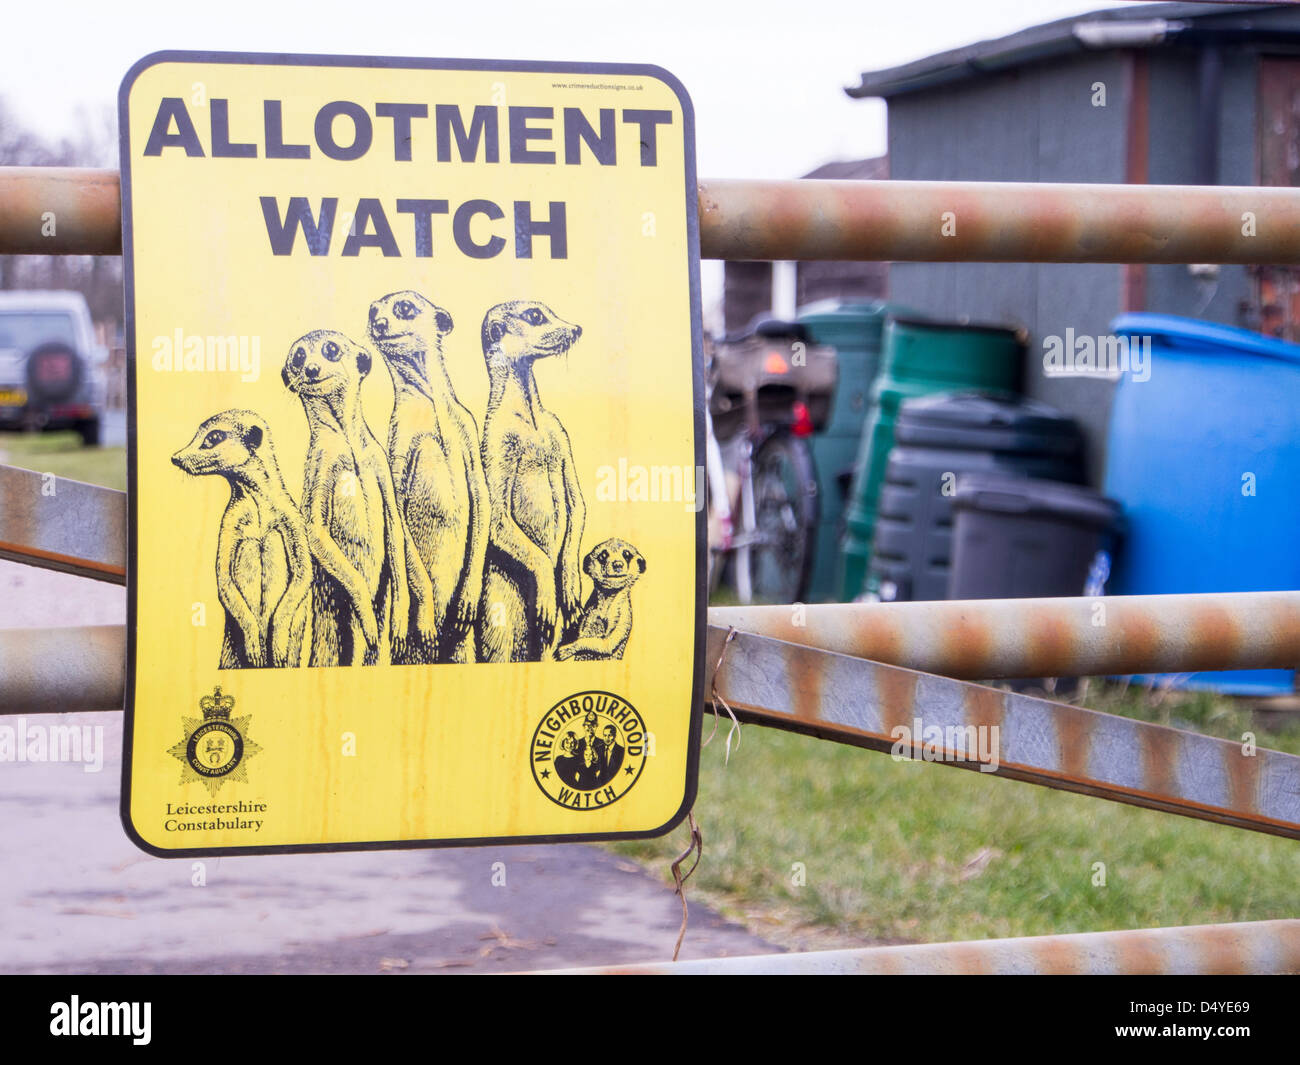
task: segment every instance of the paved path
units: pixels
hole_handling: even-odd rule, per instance
[[[121,714],[60,716],[59,721],[101,727],[105,753],[102,771],[88,773],[81,764],[0,763],[0,972],[156,973],[510,971],[670,958],[680,922],[680,904],[669,887],[634,865],[592,846],[512,847],[209,859],[201,864],[149,857],[129,843],[119,823]],[[115,623],[124,617],[122,589],[0,562],[0,627]],[[695,903],[682,956],[690,958],[770,952],[775,948]],[[504,863],[504,886],[492,886],[496,862]]]
[[[125,410],[115,410],[104,410],[101,416],[101,446],[108,447],[125,447],[127,442],[126,417]]]

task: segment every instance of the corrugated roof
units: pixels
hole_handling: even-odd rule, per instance
[[[890,68],[862,73],[861,84],[844,89],[853,98],[887,97],[934,87],[1035,62],[1097,49],[1151,47],[1171,43],[1186,35],[1193,25],[1200,31],[1231,27],[1237,35],[1251,30],[1250,12],[1285,10],[1292,5],[1262,4],[1228,6],[1221,3],[1157,3],[1098,10],[1035,26],[1001,38],[984,41]],[[1276,22],[1270,27],[1258,27],[1261,38],[1276,34]],[[1299,27],[1300,10],[1292,9]]]

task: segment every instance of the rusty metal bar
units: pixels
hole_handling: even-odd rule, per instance
[[[722,654],[728,631],[711,625],[708,636],[706,691],[711,683],[742,720],[837,741],[877,751],[890,752],[1204,820],[1300,840],[1300,757],[802,646],[740,632]]]
[[[701,255],[719,259],[1176,263],[1197,262],[1283,264],[1300,263],[1300,190],[1291,188],[910,181],[706,180],[699,185]],[[121,208],[117,172],[109,170],[0,167],[0,254],[121,254]]]
[[[1300,261],[1300,190],[1284,188],[903,181],[785,181],[713,180],[700,183],[701,254],[707,258],[805,260],[1167,263],[1294,263]]]
[[[62,167],[4,167],[0,169],[0,254],[76,254],[117,255],[121,253],[121,206],[119,176],[117,170]]]
[[[974,679],[1182,672],[1236,668],[1293,668],[1300,665],[1300,591],[1214,594],[772,606],[712,607],[709,612],[710,623],[795,643],[946,676]]]
[[[808,647],[950,677],[981,678],[1196,671],[1223,668],[1284,668],[1300,661],[1300,593],[1282,592],[1131,597],[769,607],[710,607],[709,624],[722,633],[731,628]],[[68,627],[48,630],[0,630],[0,713],[33,712],[27,688],[10,684],[2,663],[18,660],[16,644],[37,639],[48,663],[75,662],[101,630]],[[123,685],[123,659],[112,659],[83,686],[62,687],[55,708],[113,709]],[[22,549],[6,555],[19,561],[48,566],[48,560]],[[120,645],[124,646],[124,628],[113,627]],[[101,489],[110,501],[123,494]]]
[[[1300,609],[1300,593],[1247,593],[1074,600],[1024,600],[809,607],[806,627],[790,626],[791,607],[709,608],[711,625],[769,635],[804,645],[943,675],[973,678],[1074,675],[1140,672],[1184,672],[1227,667],[1264,668],[1294,665],[1297,640],[1294,617]],[[69,678],[46,709],[119,709],[124,658],[93,658],[76,667],[101,630],[68,627],[48,630],[0,630],[0,713],[33,713],[31,689],[3,664],[37,657],[22,646],[35,643],[47,668]],[[1082,626],[1100,603],[1113,620],[1104,632]],[[25,550],[5,556],[46,566],[48,559],[30,557]],[[115,633],[118,646],[125,646],[125,628],[108,626],[101,631]],[[836,627],[834,613],[847,615],[843,627]]]
[[[0,557],[113,583],[124,584],[128,537],[126,493],[17,467],[0,465]]]
[[[936,975],[1231,975],[1300,973],[1300,920],[1267,921],[866,948],[860,949],[631,964],[550,971],[536,975],[730,975],[793,974]]]
[[[99,626],[95,627],[27,630],[0,629],[0,714],[57,713],[88,711],[122,711],[124,704],[126,634],[124,626]]]

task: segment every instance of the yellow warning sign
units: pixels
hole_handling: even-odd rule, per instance
[[[160,855],[614,837],[665,832],[694,799],[703,631],[702,412],[693,123],[688,96],[668,73],[653,67],[161,52],[136,64],[121,88],[123,206],[130,364],[130,637],[123,820],[136,843]]]

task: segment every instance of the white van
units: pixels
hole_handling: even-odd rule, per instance
[[[17,291],[0,291],[0,429],[22,429],[34,431],[76,430],[87,446],[99,445],[101,416],[105,399],[104,364],[108,353],[97,343],[88,306],[81,293],[65,291]]]

